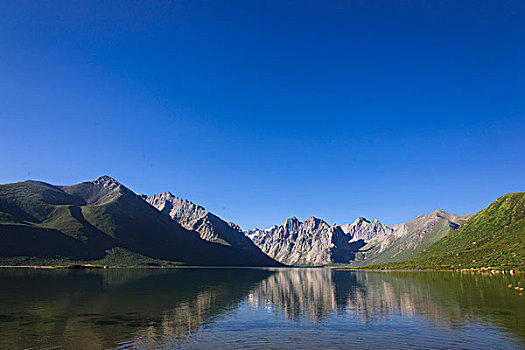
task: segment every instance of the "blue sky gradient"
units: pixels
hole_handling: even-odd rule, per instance
[[[0,6],[0,148],[0,184],[33,178],[57,184],[72,184],[108,174],[139,193],[151,194],[168,191],[197,203],[244,228],[266,228],[294,215],[301,219],[314,216],[342,224],[363,216],[393,225],[438,208],[458,214],[475,213],[506,192],[525,191],[525,2],[517,1],[174,1],[1,1]]]

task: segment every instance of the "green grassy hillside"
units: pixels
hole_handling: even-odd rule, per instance
[[[187,230],[154,208],[130,190],[109,177],[103,177],[94,181],[71,186],[60,187],[37,181],[28,181],[0,186],[0,265],[22,264],[26,262],[109,261],[113,265],[132,262],[158,262],[167,261],[179,264],[200,265],[238,265],[269,266],[268,261],[261,261],[242,250],[201,240],[196,232]]]
[[[456,230],[410,259],[400,262],[370,266],[367,268],[394,269],[467,269],[471,268],[478,269],[485,267],[503,270],[514,269],[525,271],[525,193],[506,194],[472,217]]]

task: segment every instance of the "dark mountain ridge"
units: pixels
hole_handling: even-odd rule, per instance
[[[125,250],[126,254],[190,265],[216,265],[279,266],[279,263],[261,262],[242,249],[201,240],[197,232],[186,229],[157,210],[132,191],[109,176],[102,176],[93,181],[69,186],[56,186],[38,181],[28,181],[0,186],[0,258],[35,257],[43,259],[96,260],[103,259],[113,252]]]

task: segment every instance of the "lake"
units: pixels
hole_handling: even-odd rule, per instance
[[[525,296],[519,296],[525,277],[472,273],[434,272],[372,272],[340,271],[326,268],[284,269],[217,268],[69,270],[47,270],[19,268],[2,268],[0,272],[0,348],[38,348],[99,349],[109,348],[254,349],[518,349],[525,348]]]

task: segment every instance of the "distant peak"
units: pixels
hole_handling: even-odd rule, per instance
[[[316,217],[314,217],[313,216],[308,218],[305,221],[305,223],[310,223],[310,222],[314,224],[324,224],[328,226],[329,226],[324,220]]]
[[[236,224],[233,222],[227,222],[228,225],[233,229],[239,232],[243,232],[243,231],[240,226]]]
[[[434,211],[429,215],[436,217],[446,219],[450,221],[451,221],[455,220],[456,216],[456,215],[449,213],[445,211],[439,209]]]
[[[93,181],[94,184],[103,185],[121,185],[118,181],[111,177],[107,175],[104,175],[99,177]]]
[[[442,210],[438,209],[434,210],[431,214],[432,215],[439,215],[448,214],[448,213]]]
[[[283,223],[283,225],[285,225],[289,223],[298,223],[300,222],[294,215],[292,218],[286,219]]]
[[[356,224],[362,223],[362,222],[366,223],[370,223],[370,221],[363,217],[360,217],[356,219],[353,224],[355,225]]]
[[[178,198],[171,193],[172,192],[167,191],[156,195],[157,196],[165,198]]]
[[[167,192],[158,193],[153,195],[150,197],[148,198],[157,199],[171,201],[175,200],[183,202],[185,201],[178,197],[177,197],[170,192],[167,191]]]

